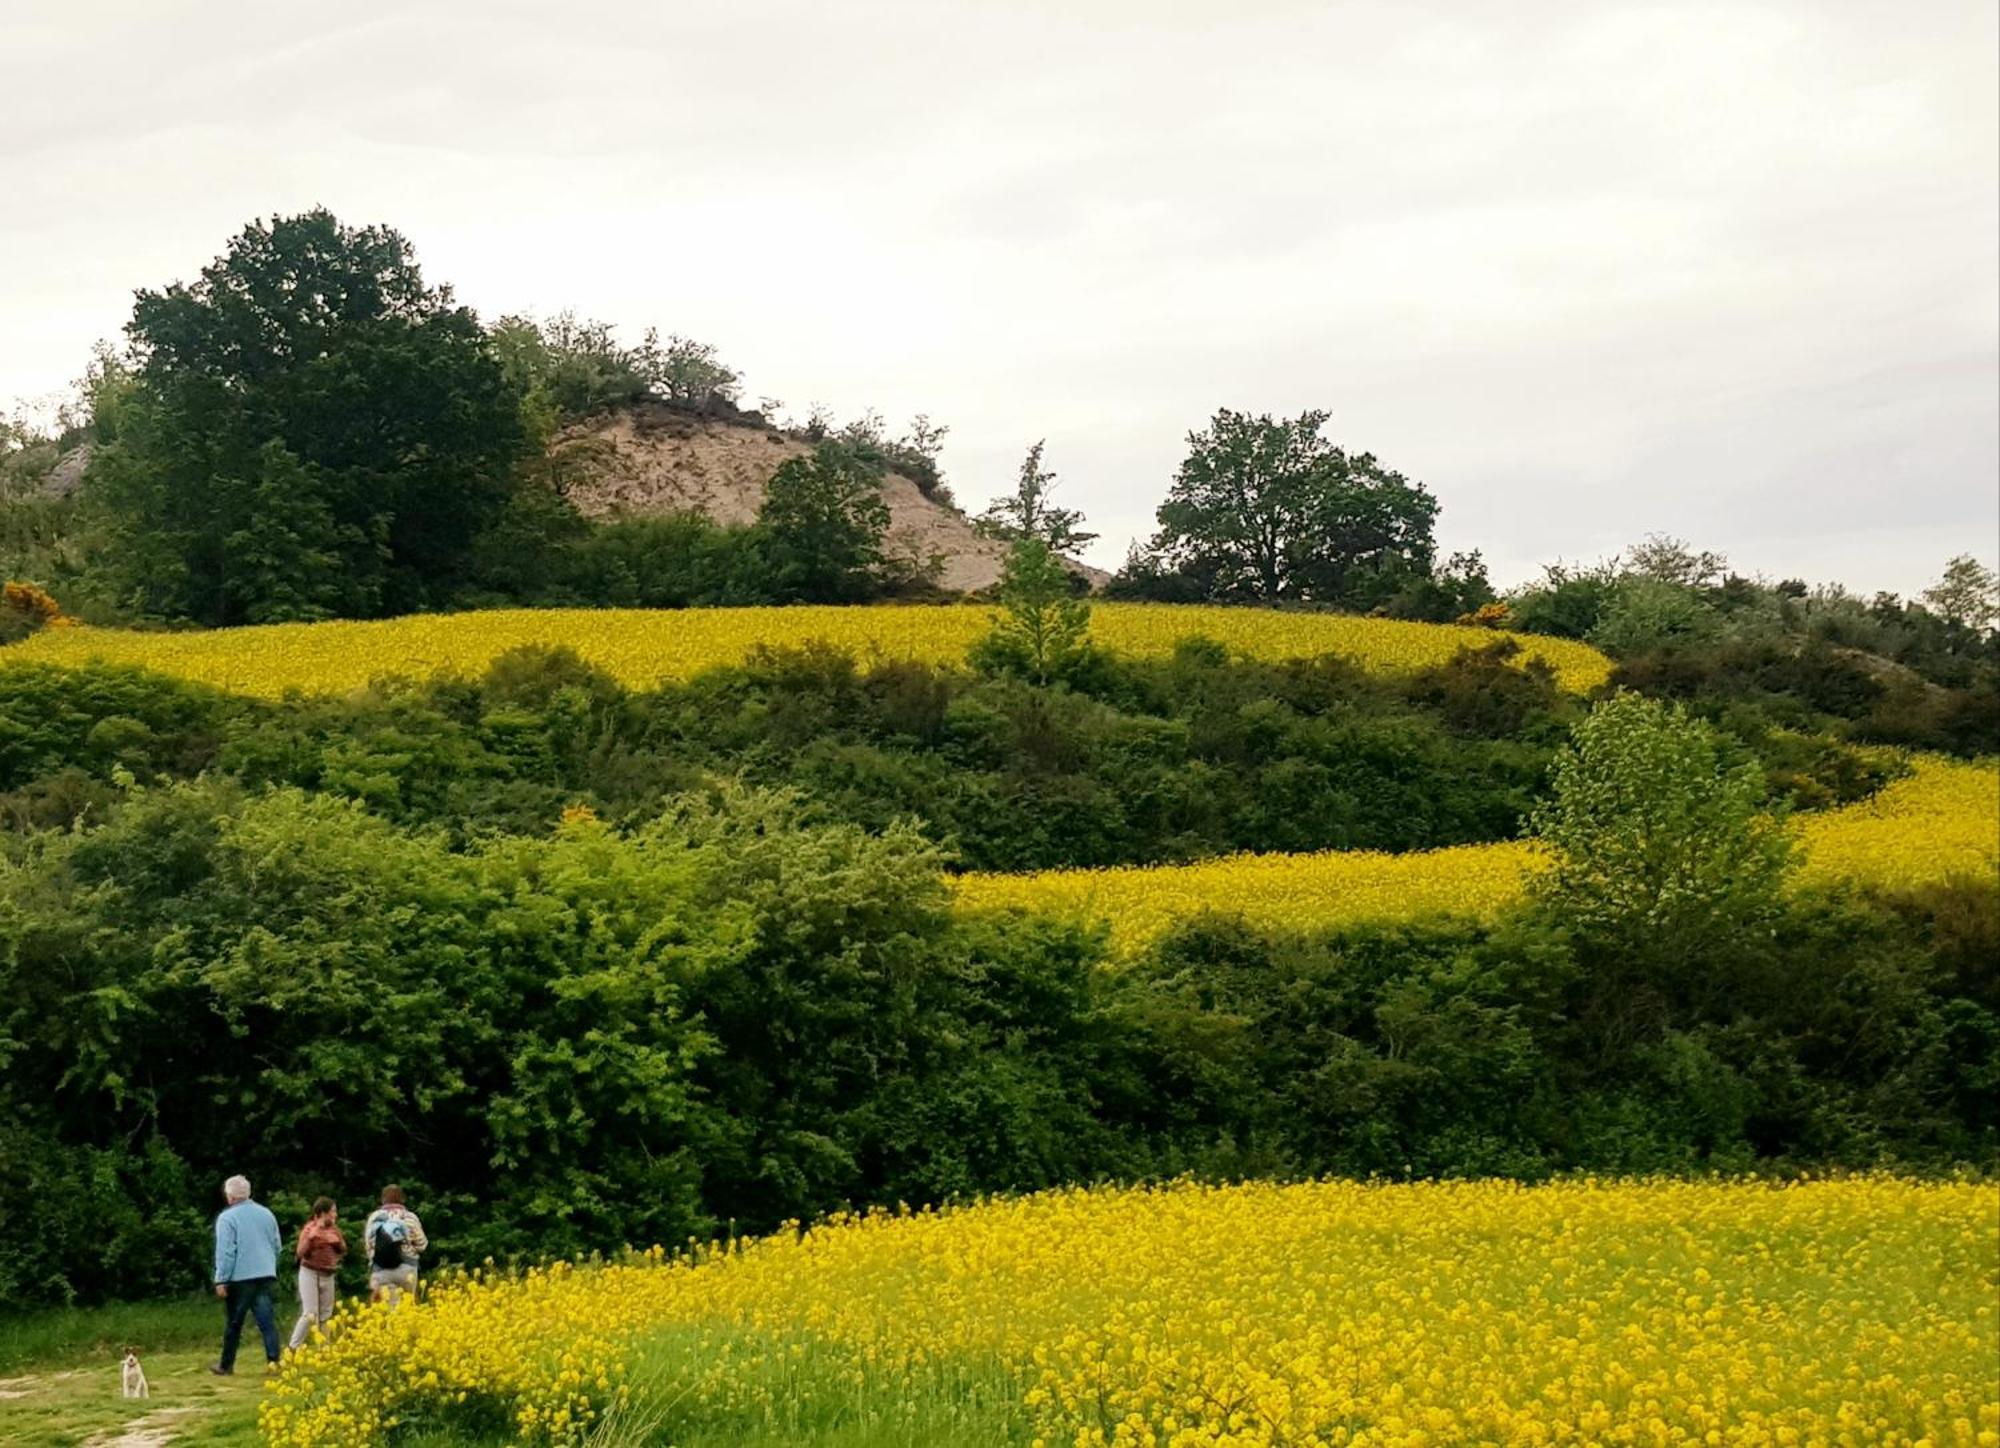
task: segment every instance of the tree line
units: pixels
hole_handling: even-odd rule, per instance
[[[88,618],[223,625],[503,604],[682,606],[926,596],[925,563],[891,556],[878,481],[890,469],[949,506],[938,455],[947,429],[921,416],[897,437],[873,413],[842,426],[819,408],[787,431],[813,450],[779,467],[754,525],[728,529],[696,515],[586,521],[568,499],[581,462],[564,429],[602,410],[649,400],[760,424],[782,404],[741,412],[741,378],[708,343],[649,331],[629,347],[602,321],[504,316],[488,327],[422,272],[407,241],[387,226],[352,227],[322,210],[247,225],[194,281],[138,292],[123,350],[103,346],[53,430],[15,421],[0,428],[0,562]],[[1348,609],[1435,621],[1466,620],[1589,639],[1620,656],[1797,647],[1802,640],[1887,656],[1944,689],[1967,688],[1999,658],[2000,584],[1983,564],[1963,556],[1916,602],[1743,577],[1715,555],[1657,537],[1599,565],[1552,564],[1543,580],[1499,599],[1477,551],[1437,557],[1437,500],[1424,484],[1329,438],[1324,410],[1287,418],[1223,408],[1191,435],[1150,539],[1136,546],[1107,591],[1110,597]],[[1036,442],[1013,486],[976,521],[989,535],[1066,554],[1094,540],[1078,512],[1055,501],[1056,476]],[[89,465],[53,487],[66,449]]]
[[[949,504],[937,459],[945,429],[922,417],[896,437],[873,414],[840,427],[819,408],[791,431],[814,451],[779,468],[754,527],[730,530],[693,517],[587,523],[566,498],[575,462],[563,429],[603,409],[650,400],[740,419],[740,377],[708,345],[674,335],[621,346],[608,326],[561,313],[545,322],[510,315],[488,327],[422,272],[406,239],[385,226],[351,227],[323,210],[247,225],[193,281],[138,292],[123,349],[101,348],[56,439],[13,425],[0,442],[0,476],[11,477],[0,541],[13,573],[52,588],[75,613],[212,626],[394,613],[487,603],[630,603],[662,606],[789,601],[843,602],[923,592],[924,572],[887,557],[878,479],[891,468]],[[1223,411],[1191,444],[1147,568],[1205,596],[1373,604],[1436,574],[1456,590],[1451,607],[1480,601],[1471,571],[1432,568],[1435,501],[1421,484],[1322,440],[1323,413],[1284,422]],[[1003,540],[1033,539],[1059,554],[1092,540],[1077,513],[1053,502],[1054,477],[1036,443],[1013,491],[981,516],[980,527]],[[90,445],[81,484],[59,499],[34,486],[57,462],[56,442]]]

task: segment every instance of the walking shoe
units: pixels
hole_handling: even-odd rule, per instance
[[[229,1376],[233,1375],[233,1370],[222,1367],[220,1364],[211,1364],[208,1368],[208,1372],[217,1376]]]

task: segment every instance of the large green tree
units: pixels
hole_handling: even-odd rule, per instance
[[[839,443],[823,442],[810,454],[788,460],[771,477],[758,516],[769,569],[768,586],[778,601],[836,603],[863,601],[876,590],[883,561],[883,543],[891,518],[881,490],[881,474]]]
[[[139,293],[128,332],[137,366],[136,385],[122,401],[117,438],[93,461],[88,490],[116,539],[111,559],[122,604],[143,614],[216,624],[394,613],[441,601],[463,573],[472,542],[501,515],[525,441],[519,390],[508,381],[475,317],[443,287],[426,284],[406,239],[387,227],[346,227],[325,209],[247,226],[195,282]]]
[[[1424,486],[1382,466],[1372,454],[1347,452],[1321,436],[1328,414],[1310,410],[1291,420],[1222,409],[1207,428],[1189,435],[1189,452],[1159,510],[1154,550],[1171,568],[1196,581],[1207,596],[1220,599],[1350,601],[1359,594],[1378,594],[1384,576],[1425,575],[1432,568],[1437,503]]]

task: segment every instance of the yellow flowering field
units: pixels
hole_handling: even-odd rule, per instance
[[[1960,875],[1994,875],[2000,868],[2000,759],[1969,763],[1931,756],[1918,756],[1911,775],[1891,783],[1871,799],[1841,809],[1800,817],[1800,834],[1805,853],[1805,877],[1823,881],[1850,879],[1886,887],[1916,885]]]
[[[1304,930],[1438,914],[1488,917],[1519,898],[1524,873],[1535,865],[1535,853],[1527,843],[1508,842],[1403,853],[1332,851],[1303,854],[1242,854],[1188,864],[1014,873],[967,873],[953,881],[957,903],[968,911],[1015,909],[1109,923],[1115,948],[1123,954],[1138,948],[1183,920],[1210,911],[1240,914],[1258,924]]]
[[[1487,916],[1517,899],[1536,854],[1527,843],[1510,842],[1398,854],[1352,851],[1289,855],[1242,855],[1186,865],[961,876],[955,883],[959,904],[970,911],[1017,908],[1109,921],[1115,946],[1129,952],[1178,921],[1214,909],[1275,926],[1310,929],[1431,914]],[[1801,876],[1810,881],[1902,886],[2000,870],[2000,765],[1917,757],[1910,776],[1894,781],[1867,802],[1801,818],[1799,826],[1805,861]]]
[[[794,646],[821,639],[867,656],[957,663],[992,624],[993,609],[979,605],[811,606],[673,610],[515,610],[415,616],[383,621],[272,625],[205,632],[153,633],[87,628],[46,630],[0,654],[0,666],[16,660],[78,665],[93,660],[134,664],[253,696],[280,698],[287,690],[342,694],[385,676],[427,677],[446,672],[477,674],[502,652],[527,644],[566,645],[634,689],[685,680],[707,668],[738,663],[758,644]],[[1489,629],[1332,615],[1216,607],[1105,603],[1092,609],[1092,638],[1113,651],[1144,657],[1167,657],[1181,638],[1204,635],[1242,653],[1271,661],[1335,654],[1384,671],[1407,671],[1447,662],[1463,648],[1486,646],[1503,636]],[[1584,693],[1608,680],[1612,664],[1601,652],[1579,642],[1527,635],[1517,637],[1526,655],[1547,660],[1565,689]]]
[[[424,1431],[426,1440],[636,1444],[1017,1442],[1046,1445],[1603,1444],[1996,1445],[2000,1433],[2000,1186],[1869,1177],[1778,1185],[1747,1181],[1321,1183],[1066,1190],[934,1213],[853,1217],[708,1254],[457,1285],[417,1307],[363,1312],[287,1363],[267,1396],[261,1422],[274,1448],[348,1448]]]

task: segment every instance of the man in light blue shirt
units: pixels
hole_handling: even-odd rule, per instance
[[[225,1307],[225,1323],[220,1360],[209,1369],[216,1375],[232,1374],[245,1316],[254,1314],[270,1366],[278,1363],[280,1352],[273,1298],[281,1240],[276,1218],[267,1208],[251,1200],[250,1182],[240,1175],[229,1178],[222,1187],[228,1204],[215,1220],[215,1292]]]

